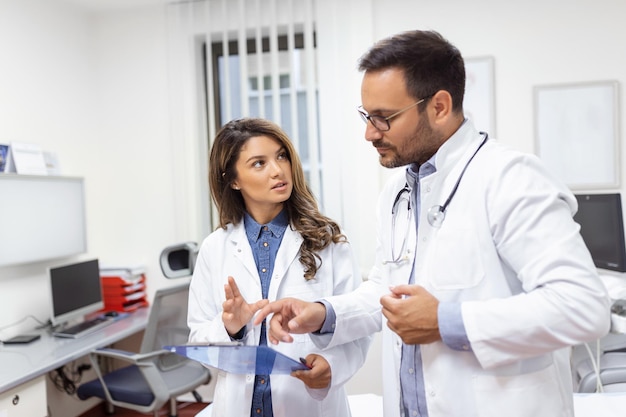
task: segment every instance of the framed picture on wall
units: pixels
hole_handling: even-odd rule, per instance
[[[535,138],[537,154],[543,159],[551,170],[572,189],[618,188],[619,184],[618,84],[615,80],[539,86],[534,87],[535,123]]]
[[[483,57],[474,57],[464,58],[466,73],[466,89],[463,104],[465,116],[472,120],[477,130],[486,132],[494,137],[496,136],[495,109],[495,99],[494,58],[489,56]]]

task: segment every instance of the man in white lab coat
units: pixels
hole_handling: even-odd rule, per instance
[[[290,333],[319,332],[315,337],[319,346],[332,347],[383,329],[384,416],[549,417],[574,416],[569,346],[604,336],[609,330],[609,299],[572,216],[577,202],[569,190],[546,171],[537,157],[510,150],[473,127],[472,121],[464,117],[462,105],[465,85],[464,63],[459,51],[435,31],[410,31],[380,41],[361,58],[360,69],[364,71],[359,112],[366,124],[365,138],[376,148],[384,167],[408,166],[388,181],[378,202],[376,259],[367,281],[353,293],[310,303],[288,298],[266,306],[257,320],[272,312],[271,331],[272,342],[291,341]]]

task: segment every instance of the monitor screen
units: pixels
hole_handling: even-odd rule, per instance
[[[74,319],[82,319],[84,315],[100,310],[104,307],[98,259],[86,261],[50,268],[49,272],[52,307],[51,321],[53,325],[59,325]]]
[[[626,272],[626,252],[621,197],[619,193],[612,194],[584,194],[576,195],[579,207],[574,219],[581,227],[580,233],[591,254],[597,268],[622,272]]]

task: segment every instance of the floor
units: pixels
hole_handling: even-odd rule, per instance
[[[115,413],[111,415],[107,415],[105,412],[104,405],[101,404],[79,416],[80,417],[139,417],[152,416],[152,413],[147,414],[121,408],[117,407],[115,409]],[[180,402],[178,405],[178,417],[192,417],[209,405],[206,403],[198,403]],[[168,417],[169,405],[165,407],[158,413],[159,417]]]

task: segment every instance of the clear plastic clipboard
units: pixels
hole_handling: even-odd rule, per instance
[[[267,346],[248,346],[236,343],[229,343],[193,344],[166,346],[162,348],[172,352],[221,370],[236,374],[254,374],[258,375],[269,374],[288,374],[297,370],[308,370],[309,368],[297,360],[289,357]]]

